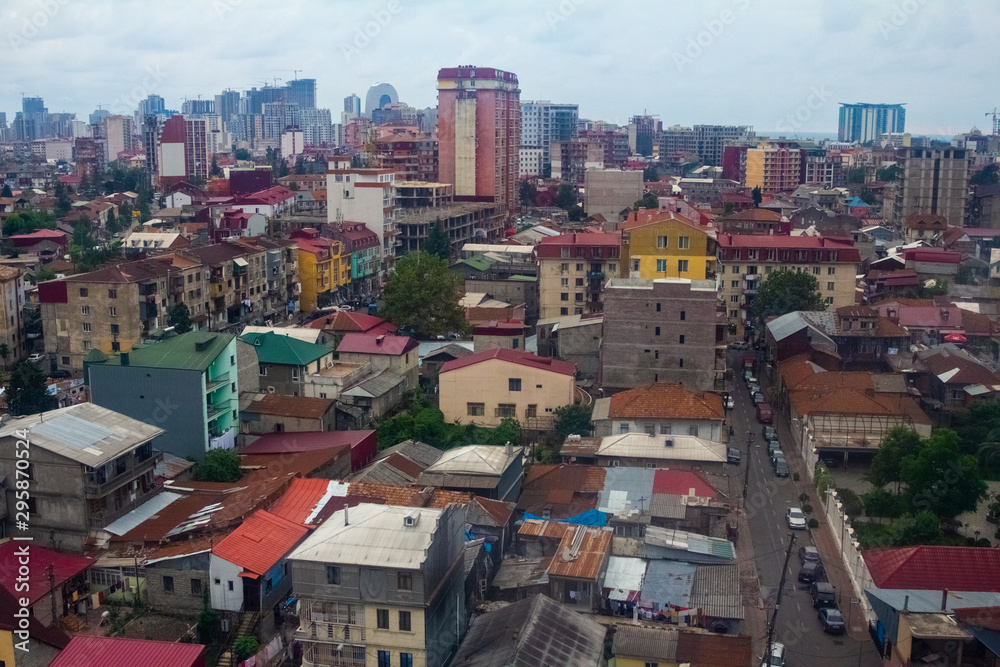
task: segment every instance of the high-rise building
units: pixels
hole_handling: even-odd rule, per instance
[[[661,131],[658,138],[659,144],[659,157],[662,162],[669,162],[669,156],[680,154],[694,154],[699,156],[704,164],[721,167],[725,145],[746,141],[755,135],[751,126],[695,125],[691,127],[683,127],[675,125]]]
[[[214,100],[205,100],[198,99],[194,100],[185,100],[182,105],[181,111],[183,115],[202,115],[215,113],[215,105]]]
[[[299,127],[299,108],[297,104],[280,101],[263,104],[264,139],[278,139],[287,127]]]
[[[286,86],[287,90],[286,101],[297,104],[300,109],[312,109],[316,108],[316,79],[296,79],[288,82]]]
[[[398,94],[395,89],[391,84],[381,82],[375,84],[370,87],[366,95],[365,104],[365,114],[371,118],[372,111],[385,107],[390,104],[399,102]]]
[[[130,150],[134,147],[134,125],[132,116],[115,115],[106,117],[102,124],[104,128],[103,134],[107,141],[108,163],[117,160],[117,155],[123,151]]]
[[[39,97],[24,97],[22,100],[22,110],[24,114],[35,113],[47,113],[47,109],[44,104],[43,98]]]
[[[352,167],[350,156],[336,156],[330,159],[327,178],[328,222],[335,223],[347,221],[363,223],[379,237],[382,261],[382,275],[394,265],[397,232],[396,223],[394,193],[395,175],[393,169]]]
[[[654,141],[661,128],[662,124],[656,117],[648,115],[639,115],[631,117],[629,131],[630,148],[631,147],[635,155],[652,156],[653,152]]]
[[[163,97],[153,94],[149,94],[146,99],[140,101],[138,107],[138,113],[141,118],[147,115],[155,115],[162,114],[165,110],[165,103]]]
[[[906,148],[897,151],[896,165],[902,169],[893,183],[894,197],[885,196],[885,215],[887,219],[901,226],[911,214],[918,213],[942,215],[951,226],[963,226],[965,217],[969,182],[969,152],[965,149],[948,148],[944,149]]]
[[[331,113],[329,109],[305,108],[298,111],[298,124],[302,132],[305,144],[315,146],[336,146],[334,134],[334,129],[331,119]]]
[[[23,97],[22,102],[22,111],[16,114],[14,122],[14,139],[22,141],[31,141],[44,138],[50,134],[49,114],[42,98],[38,97]]]
[[[441,181],[454,184],[456,201],[466,197],[488,198],[505,205],[512,215],[518,207],[519,158],[521,135],[521,111],[517,75],[496,69],[471,66],[441,69],[438,74],[438,111],[439,177]]]
[[[792,148],[784,145],[768,143],[762,143],[756,148],[748,149],[746,153],[745,181],[744,185],[749,188],[759,187],[763,195],[773,195],[782,191],[792,190],[801,184],[802,160],[802,151],[798,148]]]
[[[361,98],[356,94],[352,94],[344,98],[344,103],[343,110],[341,114],[341,124],[346,125],[356,118],[362,115]]]
[[[839,114],[838,140],[865,143],[878,140],[883,133],[903,133],[905,124],[905,113],[904,104],[841,103]]]
[[[221,117],[223,123],[228,126],[233,116],[239,113],[239,105],[240,95],[238,91],[228,89],[215,96],[214,112]]]
[[[91,125],[100,124],[106,118],[111,115],[109,110],[102,109],[98,109],[89,115],[89,122]]]
[[[550,145],[555,141],[567,141],[577,136],[578,112],[578,104],[558,104],[547,101],[539,101],[525,101],[521,103],[521,149],[542,149],[542,175],[549,175],[551,167]]]
[[[163,122],[156,148],[156,162],[160,188],[166,187],[180,181],[194,178],[207,179],[211,163],[208,153],[207,123],[204,118],[175,115]]]
[[[264,103],[269,103],[278,102],[286,99],[287,91],[286,87],[269,86],[265,86],[259,90],[255,87],[245,92],[239,103],[239,113],[244,114],[261,114]]]

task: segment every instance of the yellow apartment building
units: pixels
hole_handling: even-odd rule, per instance
[[[622,234],[620,277],[648,279],[674,278],[703,280],[715,277],[716,239],[696,223],[675,213],[642,210],[631,214],[626,222]]]
[[[800,183],[800,169],[802,158],[800,149],[781,146],[776,144],[762,143],[756,148],[747,150],[746,155],[745,186],[749,188],[760,187],[762,195],[771,195],[788,190],[794,190]]]

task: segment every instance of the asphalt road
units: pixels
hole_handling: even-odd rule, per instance
[[[823,632],[810,598],[807,585],[797,583],[799,568],[798,547],[814,544],[809,530],[790,531],[784,515],[788,507],[800,507],[798,484],[790,478],[779,478],[774,475],[753,400],[742,377],[742,352],[729,351],[730,364],[735,363],[737,377],[732,392],[736,406],[729,416],[735,430],[731,445],[741,448],[743,459],[741,466],[750,466],[746,507],[762,597],[766,604],[769,619],[776,597],[786,550],[792,532],[796,538],[785,581],[784,591],[775,626],[775,640],[786,645],[786,664],[790,667],[877,667],[882,664],[871,640],[857,641],[847,635],[831,636]],[[854,592],[850,591],[839,591],[845,614]],[[786,428],[779,424],[779,442],[791,441]],[[746,432],[751,432],[751,443],[748,450]],[[828,568],[837,567],[838,563],[823,563]],[[785,451],[789,459],[797,454]]]

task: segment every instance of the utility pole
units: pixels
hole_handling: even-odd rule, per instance
[[[770,657],[772,648],[774,629],[782,595],[790,556],[797,536],[793,532],[790,536],[790,541],[785,556],[778,589],[775,602],[774,608],[768,628],[767,642],[765,656],[765,664],[770,664]]]
[[[750,467],[753,436],[752,432],[748,429],[745,435],[746,436],[747,454],[745,464],[745,471],[743,489],[742,495],[744,511],[746,510],[746,502],[748,491],[748,487]]]

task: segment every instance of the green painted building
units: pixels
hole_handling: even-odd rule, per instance
[[[163,429],[166,433],[156,440],[159,448],[178,456],[199,460],[210,448],[234,448],[239,424],[236,336],[199,330],[155,340],[150,339],[130,351],[108,356],[93,349],[84,360],[84,373],[90,388],[93,403]]]
[[[308,375],[319,372],[333,363],[334,352],[331,347],[312,343],[274,332],[251,332],[243,335],[240,340],[254,347],[258,360],[261,391],[298,396],[306,395],[304,386]]]

